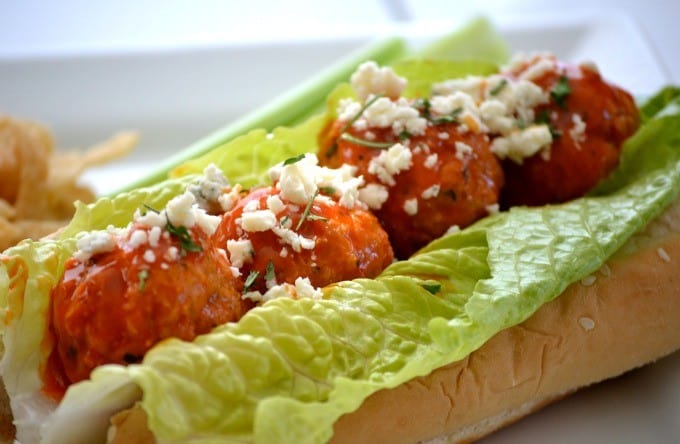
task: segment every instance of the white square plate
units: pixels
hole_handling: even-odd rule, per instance
[[[121,129],[137,129],[142,137],[138,150],[128,158],[91,171],[84,178],[100,192],[105,193],[143,175],[146,170],[164,158],[264,103],[345,55],[378,37],[395,34],[404,36],[416,46],[454,29],[462,22],[441,21],[409,24],[347,27],[344,34],[315,38],[297,37],[292,40],[190,47],[166,47],[38,56],[0,58],[0,111],[45,123],[52,129],[60,147],[83,147],[105,138]],[[578,393],[487,438],[486,443],[516,443],[539,442],[564,443],[600,443],[678,442],[680,435],[680,353],[658,363]],[[611,12],[596,15],[497,17],[494,21],[512,49],[527,52],[548,50],[569,61],[595,61],[605,77],[639,95],[651,94],[668,81],[668,77],[656,60],[652,49],[628,17]]]

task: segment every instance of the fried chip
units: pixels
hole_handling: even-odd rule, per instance
[[[26,238],[39,239],[66,225],[73,214],[75,201],[92,202],[96,196],[90,188],[77,182],[87,168],[109,162],[128,154],[137,143],[138,136],[132,132],[121,133],[84,151],[55,151],[53,138],[48,130],[37,123],[20,120],[7,116],[0,116],[0,251],[7,248]]]

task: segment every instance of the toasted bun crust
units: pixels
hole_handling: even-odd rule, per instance
[[[411,443],[424,441],[453,443],[474,441],[576,390],[654,361],[680,348],[680,277],[677,272],[680,261],[680,201],[676,201],[666,212],[635,237],[596,274],[572,285],[560,296],[542,307],[524,323],[501,332],[464,360],[438,369],[427,376],[415,379],[393,389],[380,391],[369,397],[358,410],[342,417],[335,425],[333,443]]]
[[[443,443],[471,442],[585,386],[613,377],[656,360],[680,348],[680,277],[677,272],[680,261],[680,199],[665,212],[633,238],[600,270],[590,277],[572,285],[561,295],[541,308],[525,322],[499,333],[465,359],[438,369],[426,376],[415,379],[393,389],[379,391],[368,398],[358,410],[340,418],[334,427],[333,443],[409,443],[420,442]],[[150,443],[155,440],[147,428],[145,412],[138,405],[113,417],[109,437],[111,443]],[[6,419],[6,412],[1,409],[2,419]]]

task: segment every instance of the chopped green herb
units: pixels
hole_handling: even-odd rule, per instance
[[[137,275],[139,280],[139,292],[143,292],[146,287],[147,281],[149,274],[148,270],[144,269],[146,270],[140,270]]]
[[[326,187],[319,187],[320,192],[321,192],[327,195],[331,196],[335,195],[336,191],[335,188],[328,186],[324,186]]]
[[[463,110],[460,106],[448,114],[443,116],[434,117],[430,117],[429,121],[435,124],[448,123],[455,122],[457,117]]]
[[[363,105],[359,111],[342,127],[340,131],[340,135],[344,134],[361,116],[365,111],[367,109],[380,98],[384,95],[375,95]]]
[[[250,291],[259,275],[259,271],[252,270],[249,274],[245,281],[244,286],[244,293]]]
[[[572,93],[569,81],[566,75],[561,75],[557,83],[554,87],[550,92],[551,96],[560,107],[565,108],[566,104],[566,99]]]
[[[145,203],[143,203],[143,207],[147,210],[157,214],[160,214],[160,211],[156,209]]]
[[[403,141],[404,140],[406,140],[412,137],[412,134],[409,132],[405,130],[404,130],[399,133],[398,138]]]
[[[420,98],[422,99],[417,99],[414,103],[415,109],[416,107],[419,111],[422,107],[422,112],[426,119],[429,119],[430,115],[430,112],[431,104],[429,100],[424,98]]]
[[[325,217],[311,213],[307,216],[307,220],[314,221],[325,221],[329,220]]]
[[[270,260],[267,265],[265,271],[265,280],[268,281],[273,281],[276,279],[275,272],[275,268],[273,262]]]
[[[442,285],[438,283],[422,283],[421,286],[430,293],[434,295],[434,294],[438,293],[441,289]]]
[[[315,199],[319,192],[318,188],[312,196],[308,202],[299,221],[298,221],[297,225],[295,229],[296,231],[299,230],[299,229],[306,219],[308,219],[310,215],[312,206]]]
[[[489,92],[491,96],[495,96],[501,92],[505,87],[508,83],[507,79],[503,78],[494,88],[489,91],[491,92]]]
[[[175,237],[180,241],[180,247],[184,255],[187,252],[198,252],[202,251],[202,247],[194,242],[187,227],[180,225],[181,226],[176,226],[171,223],[169,218],[165,227],[168,232]]]
[[[348,133],[343,133],[341,136],[342,139],[352,143],[370,148],[379,149],[387,149],[395,144],[391,142],[375,142],[364,139],[357,138]]]
[[[535,122],[541,124],[547,124],[551,122],[550,116],[547,110],[543,109],[538,114],[535,119]]]
[[[297,156],[286,159],[283,163],[284,166],[288,165],[293,164],[301,160],[305,157],[305,153],[304,153]]]
[[[535,119],[535,123],[540,124],[546,124],[554,140],[555,139],[561,137],[562,132],[558,130],[552,125],[550,116],[547,110],[541,110],[538,114]]]
[[[285,229],[285,226],[288,222],[290,219],[291,218],[287,215],[280,220],[280,226],[284,227]]]

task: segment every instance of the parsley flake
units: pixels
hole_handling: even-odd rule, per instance
[[[570,95],[572,91],[570,86],[569,81],[566,75],[561,75],[557,83],[553,88],[550,93],[551,96],[554,100],[560,107],[565,108],[566,106],[566,98]]]
[[[139,291],[142,292],[145,290],[149,274],[148,270],[144,269],[145,270],[140,270],[137,274],[139,281]]]
[[[259,271],[252,270],[249,274],[245,281],[244,286],[244,293],[250,291],[254,284],[260,273]]]
[[[342,139],[352,143],[370,148],[377,149],[385,149],[389,148],[395,144],[391,142],[375,142],[364,139],[358,138],[348,133],[343,133],[341,136]]]
[[[273,262],[270,260],[267,265],[265,271],[265,280],[268,281],[273,281],[276,279],[275,272],[275,268]]]
[[[500,82],[493,88],[489,91],[490,96],[495,96],[499,94],[505,87],[508,83],[507,79],[503,78],[502,78]]]
[[[202,251],[202,247],[198,244],[194,242],[187,227],[182,225],[178,226],[173,225],[168,218],[166,226],[165,228],[168,232],[179,240],[181,249],[183,254],[186,254],[186,252],[198,252]]]
[[[442,285],[439,283],[431,283],[427,282],[429,283],[424,283],[420,284],[424,289],[433,295],[438,293],[441,289]]]
[[[306,219],[308,219],[311,213],[311,209],[314,201],[319,192],[318,188],[312,196],[308,202],[298,223],[296,226],[295,230],[297,231],[302,225]]]
[[[305,156],[305,154],[304,153],[297,156],[292,157],[285,160],[284,160],[283,164],[284,166],[293,164],[298,162],[304,158]]]

